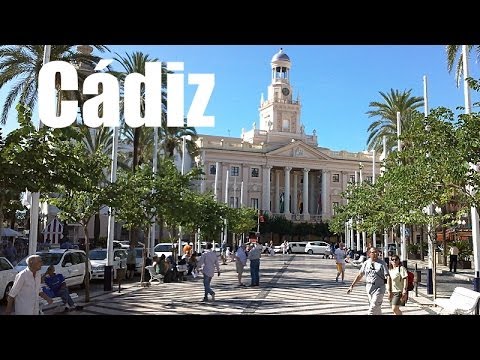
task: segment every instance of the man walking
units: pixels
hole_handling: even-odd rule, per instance
[[[344,243],[340,242],[339,246],[335,251],[334,255],[336,260],[337,275],[336,276],[336,282],[338,282],[339,275],[341,274],[341,280],[344,285],[344,281],[345,265],[346,251],[344,245]]]
[[[13,305],[14,302],[15,306],[15,315],[39,315],[39,301],[38,296],[40,296],[46,300],[50,304],[54,301],[46,294],[42,291],[41,284],[41,277],[40,270],[42,266],[42,258],[38,255],[31,255],[26,259],[27,267],[16,275],[13,286],[12,287],[7,298],[7,306],[5,312],[7,314],[11,314]]]
[[[251,282],[250,286],[259,286],[259,276],[260,260],[263,247],[260,243],[256,243],[255,247],[249,251],[248,256],[249,261],[250,259],[250,266]]]
[[[198,262],[198,267],[203,267],[202,271],[203,275],[204,291],[204,296],[203,300],[204,302],[208,301],[208,294],[212,295],[212,301],[215,301],[215,292],[211,288],[210,284],[216,267],[218,276],[220,276],[220,269],[217,255],[215,251],[212,251],[212,243],[208,242],[206,247],[207,251],[202,254]]]
[[[347,294],[351,293],[355,284],[365,275],[366,277],[366,290],[370,306],[369,305],[368,315],[381,315],[381,308],[386,288],[387,276],[389,276],[388,268],[385,262],[378,258],[378,251],[375,247],[371,247],[368,252],[370,258],[362,263],[358,274],[351,285],[347,290]]]
[[[241,244],[238,248],[235,254],[236,269],[238,276],[239,287],[240,286],[245,286],[242,282],[242,276],[247,260],[247,256],[245,250],[245,244]]]

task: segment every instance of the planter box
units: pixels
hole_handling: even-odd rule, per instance
[[[421,259],[421,255],[419,254],[413,254],[409,253],[408,255],[408,259],[413,260],[417,260]]]
[[[457,268],[462,269],[471,269],[471,261],[459,260],[458,259]]]

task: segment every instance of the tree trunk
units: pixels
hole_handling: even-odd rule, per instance
[[[89,243],[88,226],[88,222],[87,220],[86,225],[83,225],[84,232],[85,238],[85,250],[86,256],[85,269],[85,274],[86,274],[84,279],[85,291],[85,298],[84,303],[88,303],[90,299],[89,286],[90,277],[89,256]]]
[[[422,262],[424,258],[423,248],[423,244],[424,238],[423,240],[424,234],[424,226],[421,226],[421,227],[420,231],[421,229],[420,244],[420,254]]]

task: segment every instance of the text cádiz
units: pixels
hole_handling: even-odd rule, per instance
[[[145,62],[145,75],[134,73],[127,75],[124,81],[124,106],[123,113],[126,124],[133,128],[142,126],[151,127],[162,127],[162,62]],[[53,61],[44,65],[40,71],[39,76],[38,96],[40,120],[47,126],[55,128],[63,128],[72,124],[77,119],[78,100],[61,100],[59,113],[57,115],[55,78],[58,72],[61,77],[60,90],[78,90],[78,78],[76,68],[69,63],[62,61]],[[120,127],[120,86],[118,80],[114,75],[103,72],[97,72],[90,75],[84,80],[83,89],[83,95],[96,95],[86,101],[83,105],[83,120],[86,125],[93,128],[101,126],[110,127]],[[187,115],[187,126],[198,127],[214,127],[215,117],[204,115],[215,85],[215,74],[188,74],[188,85],[198,85]],[[167,96],[168,100],[167,115],[167,127],[184,127],[184,73],[169,73],[174,71],[178,72],[184,70],[184,62],[167,62]],[[144,117],[141,112],[141,90],[144,94]],[[111,60],[103,60],[104,66],[101,70],[110,64]],[[99,93],[100,83],[103,90]]]

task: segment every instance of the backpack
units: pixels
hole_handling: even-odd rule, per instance
[[[414,273],[410,271],[406,268],[407,274],[407,291],[413,291],[414,289]]]
[[[407,270],[408,279],[407,286],[407,290],[409,291],[413,291],[414,289],[414,273],[410,271]]]

